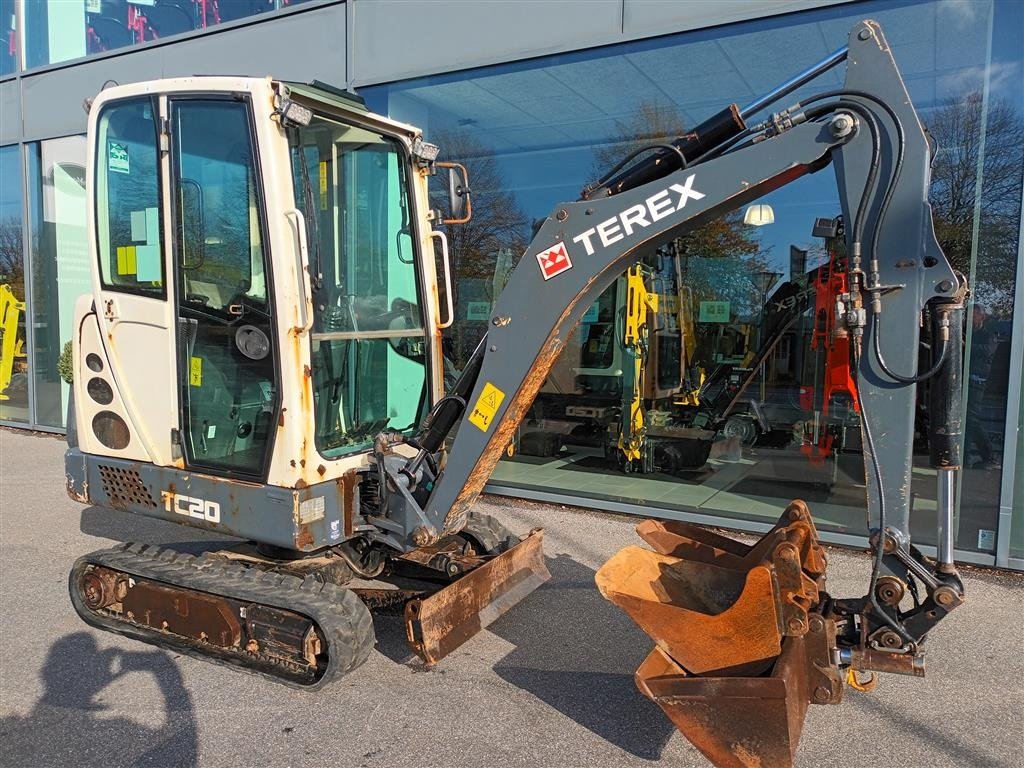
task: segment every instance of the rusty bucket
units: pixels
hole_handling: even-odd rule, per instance
[[[770,532],[751,547],[687,523],[648,520],[637,526],[638,533],[655,551],[633,546],[624,548],[598,571],[595,579],[602,595],[622,608],[655,642],[655,648],[636,672],[637,685],[643,693],[658,704],[679,730],[718,767],[791,766],[808,703],[838,703],[843,682],[834,663],[835,629],[833,622],[816,612],[824,585],[825,559],[807,506],[794,500]]]

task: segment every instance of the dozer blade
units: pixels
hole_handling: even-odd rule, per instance
[[[405,616],[407,636],[410,647],[428,664],[436,663],[505,613],[550,578],[543,556],[543,529],[533,530],[519,543],[440,590],[427,597],[412,599],[405,604]]]
[[[717,767],[791,766],[808,703],[838,703],[843,682],[835,663],[835,623],[816,612],[824,585],[825,559],[807,506],[794,500],[771,531],[751,547],[687,523],[645,521],[638,526],[638,532],[657,552],[633,546],[623,549],[595,574],[600,593],[623,609],[657,644],[635,675],[638,686]]]

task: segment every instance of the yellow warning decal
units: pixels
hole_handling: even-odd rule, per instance
[[[137,271],[136,246],[121,246],[116,248],[117,268],[118,275],[135,275]]]
[[[190,378],[189,382],[191,386],[198,387],[202,387],[202,358],[196,357],[191,357],[190,364]]]
[[[487,381],[482,392],[475,404],[469,418],[470,422],[482,431],[487,432],[506,394]]]

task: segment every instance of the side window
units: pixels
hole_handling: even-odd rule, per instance
[[[178,192],[179,268],[183,278],[184,302],[217,314],[236,312],[239,304],[266,309],[267,295],[256,176],[250,141],[250,128],[247,110],[241,102],[221,100],[198,101],[176,101],[172,119]]]
[[[156,108],[153,99],[145,98],[110,105],[100,114],[96,158],[99,171],[96,176],[96,220],[101,279],[105,288],[164,296],[164,258],[159,198],[160,190]]]

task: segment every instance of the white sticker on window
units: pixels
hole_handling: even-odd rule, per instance
[[[118,142],[108,141],[108,167],[110,171],[115,172],[128,174],[130,172],[129,157],[127,146]]]
[[[995,549],[996,541],[996,533],[994,530],[986,529],[979,529],[978,534],[978,539],[977,548],[980,550],[984,550],[991,551]]]
[[[131,211],[131,239],[135,242],[147,242],[147,218],[145,209],[136,211]]]
[[[146,235],[146,243],[150,245],[159,245],[159,236],[158,207],[150,207],[145,209]]]

